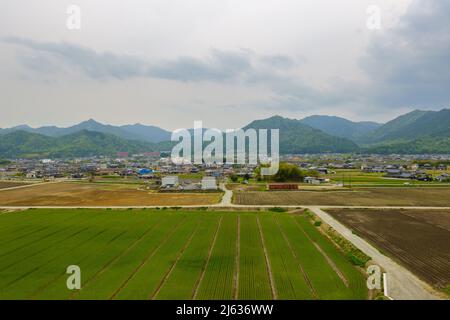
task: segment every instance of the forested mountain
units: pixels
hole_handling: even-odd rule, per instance
[[[354,141],[367,134],[373,131],[382,125],[378,123],[369,121],[355,122],[340,117],[332,116],[315,115],[299,120],[303,123],[309,126],[320,130],[331,135],[344,138],[350,139]]]

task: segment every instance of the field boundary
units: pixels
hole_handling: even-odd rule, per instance
[[[159,293],[161,289],[164,285],[166,281],[170,276],[172,272],[176,266],[178,262],[184,254],[186,250],[189,246],[198,230],[200,222],[199,224],[198,222],[195,228],[191,233],[185,244],[183,246],[179,252],[175,260],[172,264],[168,271],[163,277],[160,282],[157,288],[154,292],[149,295],[148,300],[152,300],[156,298],[156,297]]]
[[[238,298],[239,281],[240,261],[240,217],[238,214],[237,219],[237,227],[236,248],[236,253],[235,260],[236,266],[235,264],[234,284],[234,292],[233,296],[236,301]]]
[[[318,295],[311,282],[306,272],[303,267],[301,262],[298,258],[298,257],[287,236],[279,223],[279,222],[275,217],[275,220],[279,230],[288,246],[294,259],[296,262],[305,281],[309,288],[312,295],[315,299],[318,299]]]
[[[32,297],[38,295],[44,290],[60,279],[62,277],[66,275],[65,270],[58,275],[58,276],[54,278],[44,285],[42,286],[31,295]],[[116,234],[110,239],[102,245],[102,248],[115,241],[124,235],[127,234],[128,230],[123,230]],[[77,265],[88,259],[89,259],[89,255],[85,255],[76,262]],[[69,299],[72,299],[74,295],[79,293],[81,290],[73,292],[69,295]],[[89,278],[84,282],[87,283],[91,282],[92,278]],[[103,230],[102,234],[107,231],[108,231],[108,228],[107,228]],[[136,222],[129,226],[134,226],[138,223]],[[87,286],[83,285],[81,289],[85,288]],[[95,273],[92,277],[96,277]]]
[[[65,274],[65,270],[58,275],[39,287],[30,295],[30,299],[32,299],[41,292],[47,288],[51,285],[56,281],[60,279],[59,278]],[[81,246],[85,244],[106,232],[108,229],[109,228],[105,228],[90,238],[89,238],[81,244],[80,243]]]
[[[54,182],[49,182],[31,183],[17,186],[5,188],[0,188],[0,192],[4,191],[20,189],[29,187],[33,187],[43,185],[54,184],[63,182],[61,181],[52,181]]]
[[[420,279],[407,269],[400,265],[395,261],[379,252],[379,250],[362,238],[356,235],[348,228],[324,211],[319,207],[310,207],[309,209],[322,220],[335,230],[342,236],[367,255],[371,257],[373,261],[381,266],[388,273],[390,281],[389,284],[390,291],[388,295],[394,299],[403,300],[430,300],[441,299],[440,295],[429,285]]]
[[[182,217],[184,218],[169,232],[161,243],[153,250],[147,254],[141,262],[133,271],[129,276],[115,292],[111,295],[109,299],[111,300],[115,298],[120,291],[128,284],[131,279],[133,279],[137,272],[147,263],[149,259],[154,256],[159,249],[167,242],[183,223],[186,219],[186,217]]]
[[[118,260],[125,255],[136,246],[152,231],[163,222],[159,221],[149,228],[137,239],[126,248],[120,254],[116,256],[105,264],[101,269],[90,278],[84,284],[79,291],[76,291],[71,294],[71,298],[78,294],[80,292],[85,288],[93,281],[106,271],[113,264]]]
[[[222,223],[223,218],[223,214],[219,220],[215,231],[214,236],[208,251],[208,255],[206,260],[203,266],[202,271],[196,283],[192,298],[194,301],[197,297],[199,288],[200,288],[202,282],[208,265],[212,254],[213,249],[214,249],[217,237]]]
[[[67,236],[62,239],[57,243],[53,243],[50,245],[40,250],[36,251],[29,255],[19,260],[13,262],[5,266],[0,269],[0,272],[2,272],[13,266],[26,260],[30,258],[40,254],[52,248],[58,244],[67,240],[89,229],[89,227],[83,227],[80,229],[74,229],[77,231],[71,233]],[[48,236],[38,239],[38,241],[49,238],[58,233],[60,233],[61,230],[58,231],[53,233]],[[8,255],[13,252],[16,250],[12,251],[10,251],[0,256],[1,257]],[[72,227],[70,226],[66,228],[63,229],[66,230]],[[23,245],[20,249],[24,248],[24,246]]]
[[[348,288],[349,284],[347,279],[334,262],[323,250],[320,246],[320,245],[315,242],[305,231],[301,225],[300,225],[296,219],[294,219],[295,222],[297,226],[302,232],[305,236],[315,247],[322,255],[330,266],[338,276],[346,287]]]
[[[278,299],[278,296],[277,291],[273,277],[273,276],[267,250],[265,245],[264,238],[260,222],[258,215],[256,218],[259,231],[260,235],[261,243],[263,250],[265,258],[266,266],[267,273],[268,273],[271,290],[273,299]]]

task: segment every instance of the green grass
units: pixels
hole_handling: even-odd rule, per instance
[[[219,212],[172,210],[126,210],[60,209],[48,210],[40,209],[17,212],[8,212],[0,215],[0,299],[193,299],[249,299],[272,299],[272,292],[269,271],[263,246],[263,239],[267,254],[275,291],[279,299],[364,299],[367,294],[364,278],[339,250],[312,225],[306,217],[280,212],[275,213]],[[66,268],[70,265],[78,265],[81,269],[81,290],[68,290],[66,286]],[[348,281],[348,288],[314,244],[318,245],[334,263]]]
[[[450,186],[450,184],[446,183],[442,183],[437,181],[426,182],[414,180],[406,179],[395,179],[384,177],[385,173],[366,173],[359,170],[335,170],[337,174],[329,174],[325,176],[333,182],[343,182],[345,186],[360,187],[402,187],[406,184],[411,187],[418,186],[422,187],[426,186],[433,187],[441,187]],[[434,171],[429,173],[435,177],[443,173],[444,171]]]

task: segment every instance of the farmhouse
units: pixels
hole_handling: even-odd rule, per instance
[[[178,186],[179,182],[178,176],[166,176],[162,178],[161,182],[161,186],[162,188],[166,187],[173,187]]]
[[[436,177],[436,180],[440,182],[443,182],[450,181],[450,174],[446,173],[445,173],[443,174],[442,174]]]
[[[201,186],[202,190],[216,190],[217,188],[216,179],[215,177],[211,177],[207,176],[202,178]]]
[[[305,177],[304,180],[305,183],[313,184],[317,184],[326,183],[330,181],[329,179],[317,177]]]

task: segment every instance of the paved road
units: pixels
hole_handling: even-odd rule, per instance
[[[309,209],[315,213],[320,218],[367,255],[371,257],[374,263],[379,265],[386,271],[388,280],[388,295],[392,298],[398,300],[409,300],[414,299],[425,300],[440,299],[437,293],[427,284],[418,278],[408,270],[401,266],[391,259],[382,254],[374,247],[366,241],[353,233],[352,231],[325,212],[318,207],[310,207]]]
[[[232,190],[227,189],[224,183],[221,183],[220,185],[220,189],[224,191],[224,194],[222,198],[220,203],[213,206],[224,207],[229,207],[233,206],[232,202],[232,198],[233,194]]]

